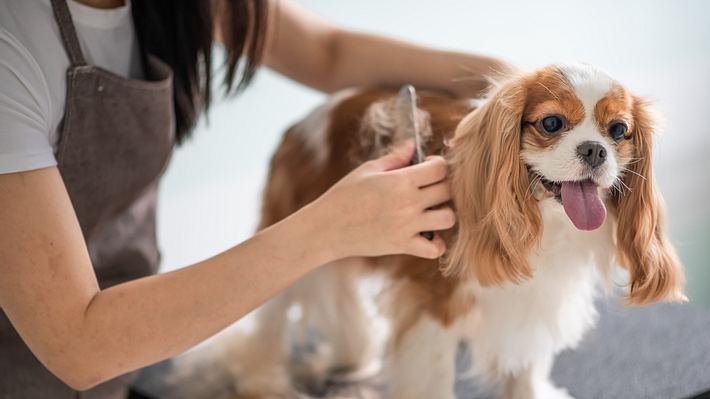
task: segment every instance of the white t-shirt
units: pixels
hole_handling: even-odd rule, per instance
[[[62,42],[49,0],[0,0],[0,174],[30,170],[56,165],[55,153],[59,136],[58,126],[63,116],[65,104],[66,72],[69,66],[69,59]],[[74,22],[81,47],[87,63],[107,69],[124,77],[141,78],[142,74],[138,45],[135,35],[129,0],[124,7],[106,10],[92,8],[71,0],[67,0]]]

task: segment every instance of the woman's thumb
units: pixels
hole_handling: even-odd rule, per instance
[[[406,141],[395,147],[390,153],[379,158],[373,161],[373,165],[380,171],[385,171],[397,169],[407,166],[411,163],[412,158],[414,154],[414,140],[406,140]]]

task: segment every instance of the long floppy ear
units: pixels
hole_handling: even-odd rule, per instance
[[[616,196],[617,230],[617,239],[618,255],[622,265],[628,269],[630,277],[630,291],[627,299],[630,304],[644,304],[660,301],[681,301],[687,299],[683,294],[685,279],[681,264],[675,250],[666,237],[664,201],[657,189],[652,170],[652,148],[655,125],[647,104],[643,99],[633,97],[633,127],[632,138],[635,150],[633,157],[623,178],[623,184],[629,188]]]
[[[521,78],[515,78],[494,91],[484,106],[470,114],[458,125],[454,138],[451,158],[452,166],[451,180],[454,204],[458,214],[457,233],[442,266],[443,275],[458,275],[472,273],[482,285],[501,284],[508,281],[518,282],[533,275],[528,263],[527,254],[540,235],[542,226],[539,210],[532,195],[527,194],[529,182],[528,172],[520,157],[522,116],[526,100],[526,89]]]

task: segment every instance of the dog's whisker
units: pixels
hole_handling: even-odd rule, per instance
[[[540,184],[541,180],[542,179],[538,179],[538,181],[536,182],[534,187],[533,188],[531,193],[530,194],[530,195],[534,195],[534,193],[536,190],[538,185]]]
[[[619,159],[620,163],[630,165],[635,164],[645,159],[644,157],[632,157],[628,158],[621,158]]]
[[[530,183],[527,190],[526,189],[526,194],[525,198],[528,199],[530,195],[533,195],[536,189],[538,184],[542,181],[542,176],[536,174],[530,182]]]
[[[531,180],[531,181],[528,187],[528,191],[531,191],[531,187],[534,190],[533,184],[537,184],[541,179],[541,176],[537,175]]]
[[[617,193],[618,193],[619,197],[623,197],[625,195],[625,191],[617,181],[613,186],[613,187]]]
[[[625,172],[629,172],[643,179],[643,180],[647,180],[646,177],[630,169],[623,167],[620,169]]]
[[[623,196],[624,193],[623,192],[615,180],[614,184],[612,184],[611,188],[617,192],[620,196]]]
[[[628,192],[632,192],[632,189],[627,185],[623,182],[623,180],[618,177],[616,178],[616,182],[620,183]]]

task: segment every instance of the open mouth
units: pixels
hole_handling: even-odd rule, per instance
[[[606,208],[600,196],[597,184],[592,179],[587,179],[576,181],[563,181],[559,182],[551,181],[541,176],[540,181],[546,190],[551,193],[558,202],[561,203],[567,215],[574,225],[580,230],[588,231],[597,229],[604,223],[606,216]]]
[[[540,182],[544,187],[547,191],[554,195],[554,197],[558,202],[562,203],[561,194],[561,183],[551,181],[544,178],[540,176]]]

